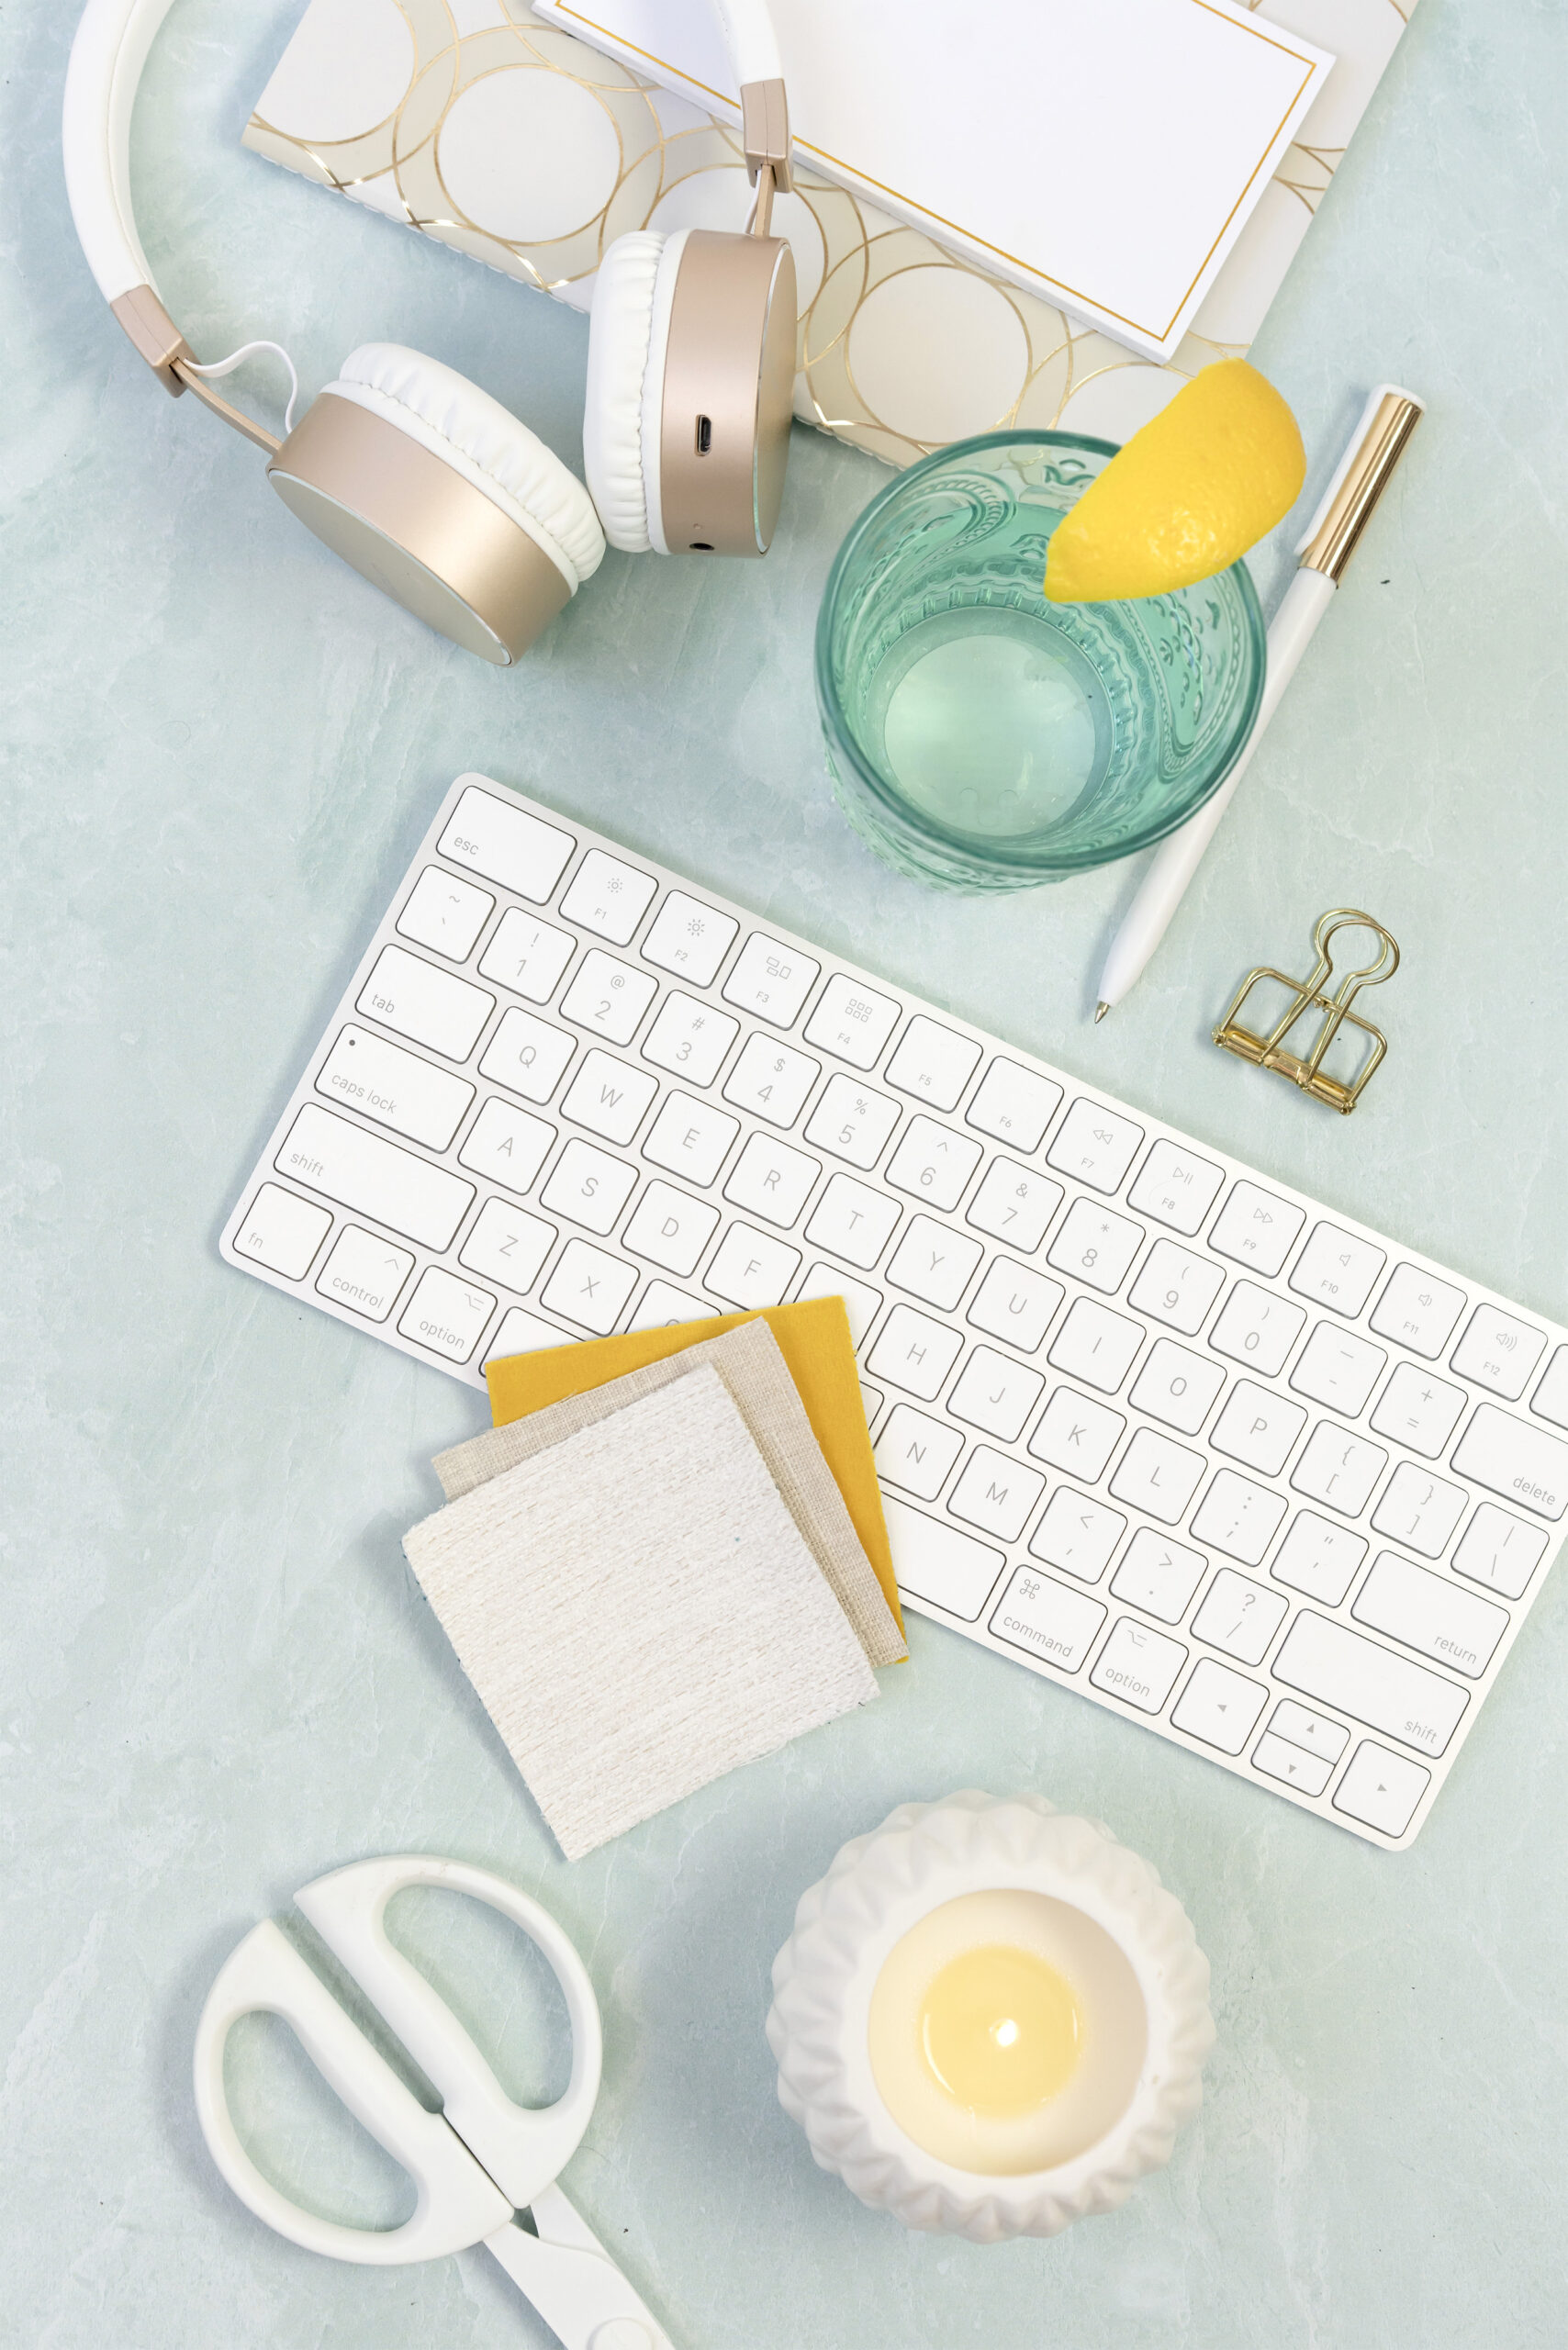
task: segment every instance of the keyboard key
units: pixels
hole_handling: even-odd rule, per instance
[[[1372,1428],[1433,1460],[1444,1452],[1467,1400],[1463,1391],[1407,1362],[1397,1363],[1369,1422]]]
[[[1373,1514],[1372,1523],[1374,1529],[1402,1542],[1426,1558],[1442,1557],[1464,1511],[1468,1498],[1463,1491],[1409,1462],[1399,1463]]]
[[[1137,1529],[1110,1586],[1114,1595],[1168,1623],[1179,1623],[1185,1615],[1208,1565],[1202,1554],[1159,1537],[1149,1528]]]
[[[637,1182],[636,1169],[576,1136],[566,1143],[541,1192],[541,1204],[600,1237],[609,1237]]]
[[[1369,1550],[1367,1539],[1347,1528],[1336,1527],[1309,1511],[1297,1512],[1270,1571],[1275,1579],[1332,1607],[1341,1605]]]
[[[864,1073],[873,1069],[900,1016],[900,1007],[894,1001],[840,973],[830,978],[804,1030],[805,1041],[829,1051]]]
[[[1386,1260],[1386,1251],[1327,1222],[1320,1222],[1315,1228],[1290,1275],[1290,1288],[1351,1319],[1360,1314]]]
[[[1172,1340],[1157,1340],[1131,1392],[1129,1401],[1135,1408],[1187,1435],[1198,1433],[1226,1381],[1221,1367],[1176,1345]]]
[[[641,1047],[643,1058],[688,1081],[705,1087],[712,1083],[739,1030],[739,1021],[674,990],[666,998]]]
[[[1144,1341],[1144,1326],[1091,1299],[1080,1297],[1073,1303],[1047,1358],[1052,1367],[1082,1380],[1101,1393],[1111,1395],[1119,1390]]]
[[[641,1149],[644,1158],[667,1170],[678,1174],[700,1189],[711,1186],[733,1141],[740,1131],[740,1122],[727,1113],[676,1091],[667,1095]]]
[[[1168,1240],[1157,1239],[1128,1296],[1131,1306],[1188,1336],[1196,1336],[1226,1279],[1221,1268],[1208,1259],[1195,1256]]]
[[[607,1140],[622,1146],[629,1145],[658,1092],[658,1080],[596,1048],[588,1050],[561,1104],[562,1114]]]
[[[508,909],[478,965],[481,974],[533,1003],[543,1004],[551,999],[575,951],[577,942],[572,934],[517,908]]]
[[[497,1302],[493,1295],[459,1279],[440,1266],[431,1265],[424,1270],[397,1325],[400,1333],[454,1362],[465,1362],[476,1346]]]
[[[1107,1194],[1117,1192],[1143,1137],[1143,1127],[1084,1097],[1072,1102],[1047,1154],[1047,1164]]]
[[[754,1132],[748,1138],[724,1186],[723,1196],[735,1204],[748,1209],[786,1230],[797,1221],[822,1169],[821,1162],[773,1136]]]
[[[1107,1488],[1112,1496],[1170,1526],[1182,1520],[1207,1465],[1203,1457],[1152,1429],[1137,1429]]]
[[[530,1190],[556,1137],[557,1128],[493,1094],[486,1099],[458,1154],[461,1163],[521,1194]]]
[[[1513,1599],[1521,1597],[1551,1539],[1541,1528],[1527,1525],[1489,1503],[1480,1504],[1455,1552],[1452,1562],[1455,1571]]]
[[[782,1028],[792,1027],[822,966],[812,957],[760,932],[754,932],[748,938],[721,992],[724,1000]]]
[[[861,1169],[868,1170],[876,1165],[902,1113],[897,1102],[839,1072],[832,1077],[805,1129],[805,1139]]]
[[[1185,1646],[1124,1616],[1113,1628],[1090,1675],[1092,1683],[1151,1715],[1160,1712],[1189,1653]]]
[[[599,949],[589,949],[559,1005],[563,1016],[622,1047],[630,1044],[643,1017],[657,991],[657,982],[647,974]]]
[[[1360,1416],[1387,1360],[1386,1351],[1352,1332],[1339,1330],[1322,1321],[1314,1329],[1293,1371],[1289,1383],[1292,1388],[1352,1418]]]
[[[428,1248],[442,1251],[449,1247],[475,1196],[475,1186],[325,1109],[309,1104],[301,1108],[276,1156],[276,1169],[301,1184]]]
[[[1278,1376],[1306,1319],[1305,1309],[1249,1281],[1238,1280],[1211,1333],[1208,1341],[1216,1352],[1248,1365],[1265,1377]]]
[[[1037,1373],[982,1345],[974,1348],[948,1400],[948,1409],[957,1416],[1009,1443],[1016,1442],[1043,1390],[1045,1382]]]
[[[1011,1458],[980,1444],[972,1452],[947,1504],[950,1513],[1006,1542],[1017,1540],[1045,1486],[1044,1477]]]
[[[794,1292],[799,1301],[834,1296],[840,1297],[845,1304],[853,1346],[858,1349],[868,1334],[882,1302],[882,1292],[845,1274],[841,1269],[821,1259],[810,1268]]]
[[[1066,1387],[1058,1386],[1029,1441],[1028,1450],[1034,1456],[1091,1484],[1098,1483],[1127,1423],[1120,1414]]]
[[[542,904],[551,898],[576,845],[571,835],[498,798],[495,793],[471,787],[465,790],[438,844],[438,853],[444,858],[476,871],[532,902]]]
[[[1069,1674],[1080,1671],[1109,1612],[1103,1605],[1022,1566],[1016,1570],[988,1627],[994,1636]]]
[[[1081,1197],[1074,1201],[1050,1248],[1046,1261],[1108,1296],[1119,1291],[1144,1237],[1144,1227]]]
[[[638,1276],[633,1267],[575,1237],[567,1241],[542,1293],[542,1304],[564,1318],[599,1336],[610,1335],[636,1286]]]
[[[412,1253],[351,1224],[343,1225],[315,1284],[318,1292],[378,1325],[386,1320],[415,1262]]]
[[[423,871],[397,919],[396,929],[402,935],[461,963],[465,961],[496,903],[493,895],[432,866]]]
[[[1266,1688],[1212,1659],[1204,1658],[1198,1662],[1170,1718],[1175,1727],[1230,1755],[1241,1752],[1269,1697]]]
[[[1305,1222],[1304,1211],[1249,1182],[1238,1181],[1233,1188],[1209,1237],[1209,1245],[1217,1254],[1247,1265],[1268,1279],[1279,1274]]]
[[[959,1431],[913,1410],[909,1404],[896,1404],[874,1449],[878,1476],[924,1500],[935,1500],[964,1448],[965,1439]]]
[[[1100,1580],[1127,1526],[1125,1516],[1089,1496],[1059,1487],[1053,1494],[1028,1546],[1033,1554],[1090,1583]]]
[[[750,1312],[780,1303],[786,1297],[801,1261],[801,1251],[737,1220],[726,1231],[704,1278],[707,1287],[728,1303]]]
[[[1260,1565],[1289,1506],[1281,1496],[1257,1485],[1231,1470],[1218,1470],[1191,1524],[1193,1537],[1247,1565]]]
[[[342,1029],[316,1080],[316,1090],[397,1133],[438,1150],[446,1150],[475,1096],[474,1085],[353,1024]]]
[[[889,1494],[883,1504],[896,1581],[902,1593],[935,1606],[963,1621],[976,1621],[1005,1563],[1004,1553],[948,1524],[940,1523]]]
[[[1473,1679],[1484,1672],[1510,1619],[1506,1610],[1386,1550],[1378,1555],[1350,1610],[1354,1617]]]
[[[885,1072],[886,1081],[898,1090],[929,1102],[935,1108],[948,1113],[956,1108],[982,1053],[980,1045],[918,1013],[911,1019]]]
[[[630,1250],[684,1278],[691,1277],[721,1219],[717,1209],[656,1180],[648,1184],[622,1235],[622,1244]]]
[[[1225,1180],[1222,1169],[1165,1138],[1155,1141],[1128,1194],[1128,1206],[1190,1237],[1197,1235]]]
[[[980,1145],[918,1114],[911,1119],[885,1173],[889,1184],[922,1200],[924,1203],[944,1213],[954,1210],[982,1153]]]
[[[1000,1055],[991,1059],[966,1114],[966,1123],[990,1136],[1026,1154],[1037,1150],[1063,1094],[1060,1085]]]
[[[1543,1335],[1495,1306],[1478,1305],[1450,1360],[1454,1371],[1510,1402],[1521,1396],[1541,1357],[1546,1342]]]
[[[1468,1692],[1447,1679],[1308,1609],[1297,1614],[1274,1661],[1274,1679],[1428,1754],[1442,1754],[1468,1705]]]
[[[1060,1283],[1001,1256],[993,1259],[969,1307],[967,1317],[971,1325],[1003,1339],[1025,1354],[1036,1351],[1065,1293]]]
[[[795,1124],[822,1067],[820,1061],[757,1031],[747,1039],[722,1090],[724,1099],[783,1128]]]
[[[1309,1497],[1325,1503],[1350,1518],[1359,1516],[1367,1504],[1389,1457],[1383,1448],[1350,1435],[1328,1422],[1321,1422],[1314,1430],[1289,1480],[1295,1490]]]
[[[1406,1758],[1393,1754],[1372,1740],[1361,1741],[1333,1799],[1334,1807],[1391,1837],[1402,1836],[1430,1783],[1431,1774]]]
[[[1332,1764],[1309,1754],[1266,1729],[1254,1750],[1251,1759],[1254,1768],[1311,1796],[1321,1796],[1332,1775]]]
[[[641,1332],[652,1328],[676,1326],[714,1318],[716,1310],[709,1301],[697,1297],[660,1279],[650,1281],[627,1326],[629,1332]]]
[[[1269,1476],[1278,1476],[1307,1420],[1306,1410],[1276,1393],[1242,1379],[1237,1382],[1209,1438],[1213,1449]]]
[[[700,988],[711,985],[739,930],[739,922],[678,890],[669,890],[640,949],[643,958]]]
[[[806,1225],[806,1237],[865,1270],[876,1265],[902,1213],[896,1202],[844,1174],[832,1175]]]
[[[480,1073],[540,1105],[549,1101],[574,1056],[577,1041],[568,1034],[516,1007],[508,1008],[479,1062]]]
[[[1287,1612],[1289,1604],[1281,1594],[1271,1592],[1228,1568],[1222,1568],[1216,1574],[1191,1626],[1194,1637],[1245,1664],[1260,1666]]]
[[[236,1230],[232,1246],[236,1251],[287,1279],[303,1280],[332,1222],[330,1213],[274,1183],[263,1183]]]
[[[507,1202],[491,1197],[483,1206],[460,1252],[459,1261],[468,1270],[497,1281],[521,1296],[532,1290],[556,1238],[556,1227]]]
[[[513,1306],[504,1315],[483,1358],[484,1367],[510,1356],[576,1343],[567,1332],[523,1308]]]
[[[910,1221],[887,1268],[888,1281],[943,1311],[955,1309],[983,1253],[980,1243],[919,1214]]]
[[[468,1058],[494,1007],[494,996],[395,945],[384,946],[357,1000],[355,1008],[364,1016],[460,1063]]]
[[[1062,1185],[1000,1156],[991,1162],[967,1213],[967,1220],[976,1227],[1025,1253],[1033,1253],[1038,1247],[1064,1194]]]
[[[1432,1360],[1441,1355],[1465,1304],[1463,1292],[1410,1263],[1403,1261],[1395,1267],[1369,1321],[1372,1330]]]
[[[1568,1444],[1489,1404],[1479,1404],[1451,1459],[1454,1469],[1476,1483],[1555,1523],[1568,1505]]]
[[[859,1382],[860,1394],[868,1429],[874,1425],[885,1399],[881,1393],[863,1381]]]
[[[1532,1403],[1533,1411],[1558,1427],[1568,1430],[1568,1345],[1559,1347],[1536,1391]]]
[[[563,918],[620,946],[629,945],[658,887],[655,878],[597,848],[588,850],[559,904]]]
[[[1351,1735],[1343,1725],[1320,1713],[1305,1708],[1292,1699],[1282,1699],[1275,1708],[1268,1727],[1271,1733],[1327,1762],[1330,1768],[1341,1759]]]

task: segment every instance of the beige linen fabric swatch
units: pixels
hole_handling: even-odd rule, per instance
[[[568,1859],[576,1859],[731,1770],[874,1699],[879,1689],[861,1645],[796,1526],[719,1374],[710,1364],[501,1472],[409,1530],[403,1549],[459,1659]]]
[[[436,1457],[431,1464],[450,1502],[505,1471],[707,1364],[718,1372],[767,1464],[767,1468],[874,1667],[905,1660],[908,1651],[814,1434],[782,1354],[767,1323],[759,1319],[479,1436]]]

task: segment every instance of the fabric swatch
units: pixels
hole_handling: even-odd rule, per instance
[[[403,1549],[464,1668],[567,1858],[577,1859],[727,1772],[876,1698],[878,1686],[857,1637],[803,1539],[717,1371],[707,1365],[490,1479],[409,1531]]]
[[[907,1659],[907,1650],[818,1444],[776,1339],[765,1322],[757,1318],[682,1351],[481,1435],[437,1457],[432,1465],[449,1502],[527,1458],[531,1458],[706,1364],[717,1371],[761,1454],[769,1474],[875,1667]]]

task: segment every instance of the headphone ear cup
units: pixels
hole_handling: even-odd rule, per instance
[[[458,644],[501,666],[512,663],[599,565],[605,542],[591,499],[572,473],[508,409],[455,372],[403,346],[364,345],[351,354],[268,465],[274,487],[307,526],[382,590]]]
[[[659,507],[659,442],[662,387],[671,294],[687,233],[642,230],[625,234],[611,245],[598,273],[592,303],[583,437],[586,477],[609,543],[624,553],[666,552]]]

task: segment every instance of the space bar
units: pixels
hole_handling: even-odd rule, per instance
[[[274,1167],[293,1181],[431,1248],[446,1249],[475,1195],[475,1186],[318,1105],[303,1106],[275,1158]]]

